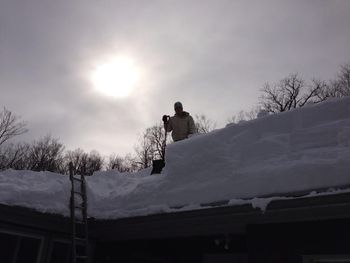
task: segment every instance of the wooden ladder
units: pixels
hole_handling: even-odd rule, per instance
[[[72,244],[71,263],[89,263],[89,245],[88,232],[87,209],[87,204],[86,183],[84,175],[75,175],[72,162],[69,165],[69,172],[71,184],[70,211],[71,216],[72,234]]]

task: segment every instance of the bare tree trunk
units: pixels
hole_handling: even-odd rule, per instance
[[[0,146],[8,140],[15,136],[20,135],[26,132],[28,130],[24,127],[26,126],[25,122],[21,122],[17,116],[12,114],[12,112],[8,111],[5,107],[1,113],[0,111]]]

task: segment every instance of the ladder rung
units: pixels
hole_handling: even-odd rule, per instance
[[[76,239],[74,240],[83,241],[87,241],[87,238],[77,237],[73,237]]]
[[[80,178],[73,177],[73,181],[74,180],[78,181],[83,182],[84,180]]]
[[[76,242],[76,246],[82,247],[83,246],[87,246],[88,240],[88,238],[86,237],[82,237],[80,234],[80,237],[74,237],[74,238]]]
[[[72,185],[71,194],[71,203],[70,207],[71,211],[72,223],[74,224],[73,231],[72,241],[74,246],[73,248],[75,252],[75,261],[80,262],[88,262],[89,258],[87,253],[88,253],[89,244],[87,228],[87,203],[86,188],[85,190],[86,184],[85,179],[83,175],[79,178],[74,176],[71,170],[70,177]],[[76,253],[77,248],[81,248],[87,251],[81,250],[80,255],[77,255]],[[77,216],[81,213],[82,216]],[[76,226],[75,224],[80,224]],[[84,232],[83,227],[85,230]]]

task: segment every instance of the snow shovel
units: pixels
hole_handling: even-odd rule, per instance
[[[167,127],[170,116],[165,116],[167,117],[167,121],[165,123],[165,138],[163,143],[162,152],[162,159],[154,160],[152,162],[152,168],[151,175],[154,174],[160,174],[165,165],[165,159],[164,161],[165,156],[165,152],[167,136]]]

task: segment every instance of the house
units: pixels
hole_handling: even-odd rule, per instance
[[[112,220],[89,220],[90,249],[92,261],[97,263],[118,262],[219,262],[311,262],[350,262],[350,191],[339,191],[339,193],[326,194],[271,201],[264,212],[258,208],[253,208],[251,204],[232,206],[206,208],[199,210],[170,213]],[[0,224],[1,262],[52,263],[69,262],[70,254],[71,226],[69,218],[58,215],[40,213],[28,208],[0,205]]]
[[[147,170],[127,175],[112,171],[99,173],[87,178],[89,213],[89,233],[91,261],[97,263],[120,262],[187,263],[263,262],[270,263],[293,262],[299,263],[334,262],[350,262],[350,97],[338,100],[330,100],[319,104],[237,125],[232,125],[220,130],[171,145],[167,149],[166,166],[163,175],[150,176]],[[0,262],[51,263],[69,262],[72,232],[68,206],[69,200],[69,181],[67,176],[26,171],[5,171],[0,174]],[[43,181],[46,186],[43,192]]]

